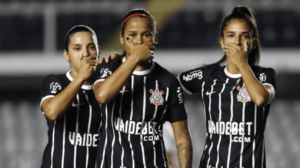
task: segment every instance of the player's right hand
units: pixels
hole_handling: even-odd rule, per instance
[[[145,62],[146,62],[153,59],[154,58],[153,55],[155,47],[155,45],[158,43],[150,41],[146,41],[140,44],[135,44],[131,38],[127,39],[129,40],[126,39],[127,46],[129,47],[129,51],[126,50],[127,53],[126,53],[128,57],[134,58],[138,63]]]
[[[98,65],[104,62],[107,63],[112,63],[121,58],[122,58],[122,55],[121,55],[117,53],[109,53],[111,54],[107,54],[100,58],[99,59],[97,63],[95,64]]]
[[[96,56],[83,56],[81,53],[80,56],[78,60],[77,61],[78,68],[77,77],[82,78],[84,80],[88,79],[93,73],[95,71],[96,61]]]

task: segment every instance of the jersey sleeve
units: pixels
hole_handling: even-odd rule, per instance
[[[177,79],[174,76],[174,81],[173,81],[169,91],[169,101],[167,110],[166,115],[168,121],[172,123],[175,122],[180,121],[187,120],[187,115],[184,104],[184,97],[182,88],[179,83]]]
[[[53,97],[58,94],[64,89],[62,84],[60,80],[54,75],[49,75],[43,80],[41,88],[41,101],[40,105],[41,107],[42,103],[45,99]]]
[[[180,84],[185,92],[189,94],[190,95],[196,92],[197,92],[197,88],[199,88],[198,82],[203,79],[203,73],[201,69],[199,68],[197,69],[195,69],[184,72],[177,75],[177,79],[179,80]]]
[[[99,64],[96,68],[96,70],[94,74],[95,81],[94,84],[96,84],[98,82],[103,81],[109,76],[113,73],[112,72],[109,68],[108,64],[106,63],[103,63]]]
[[[257,73],[257,77],[262,84],[265,85],[270,86],[271,89],[268,89],[269,95],[270,96],[267,104],[270,104],[274,99],[276,92],[276,74],[274,69],[270,68],[261,68],[261,72],[260,70],[258,75]]]
[[[270,68],[266,68],[262,69],[258,75],[258,78],[261,83],[264,84],[273,86],[273,87],[276,91],[276,74],[274,69]]]

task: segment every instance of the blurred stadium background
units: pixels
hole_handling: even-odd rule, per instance
[[[45,118],[40,112],[40,87],[42,79],[49,74],[65,73],[68,69],[68,64],[63,57],[63,43],[66,32],[74,25],[83,24],[90,26],[96,31],[102,50],[101,56],[109,52],[122,50],[118,38],[118,33],[123,16],[132,8],[146,8],[156,17],[159,35],[159,42],[155,55],[155,60],[174,74],[199,66],[204,63],[211,63],[218,60],[222,55],[218,42],[218,27],[222,18],[230,12],[237,5],[246,5],[252,7],[256,12],[262,45],[262,56],[260,65],[274,68],[277,72],[277,86],[276,99],[272,105],[265,133],[266,141],[267,163],[268,168],[300,167],[299,157],[300,153],[300,88],[300,30],[300,0],[294,0],[143,0],[26,0],[0,0],[0,135],[0,168],[29,168],[40,167],[43,151],[47,141],[47,127]],[[186,107],[189,117],[189,124],[192,135],[194,150],[193,167],[198,167],[204,144],[205,136],[205,126],[200,95],[186,96]],[[167,141],[170,152],[175,151],[171,139]]]

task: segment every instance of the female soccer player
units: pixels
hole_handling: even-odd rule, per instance
[[[102,126],[100,132],[100,140],[98,145],[97,168],[105,167],[122,168],[139,168],[154,167],[161,168],[168,167],[165,151],[162,128],[165,121],[171,122],[176,142],[180,167],[191,167],[192,157],[192,147],[191,140],[187,124],[187,116],[182,95],[182,90],[178,81],[173,75],[152,60],[152,55],[156,39],[156,25],[154,17],[147,11],[142,9],[132,10],[125,16],[121,25],[120,37],[120,41],[124,46],[126,55],[123,59],[108,65],[104,63],[97,66],[94,88],[95,96],[98,102],[104,105],[102,109]]]
[[[42,84],[41,93],[42,98],[41,103],[41,108],[45,115],[47,120],[48,129],[48,143],[45,149],[41,168],[63,167],[64,168],[95,168],[98,138],[98,130],[100,126],[100,107],[94,96],[93,89],[94,77],[93,75],[96,61],[99,54],[98,44],[96,34],[90,27],[82,25],[78,25],[69,30],[65,38],[64,58],[69,62],[71,70],[65,74],[57,75],[50,75],[45,78]]]
[[[256,21],[254,17],[252,9],[248,7],[235,7],[230,15],[225,18],[221,24],[219,41],[225,54],[219,61],[213,64],[181,73],[178,78],[184,90],[189,94],[200,92],[203,101],[207,127],[206,142],[202,158],[200,164],[200,168],[262,168],[266,167],[265,155],[264,134],[266,120],[269,113],[270,105],[274,98],[276,85],[275,74],[274,69],[257,66],[260,55],[260,47],[259,36]],[[227,66],[220,66],[226,62]]]

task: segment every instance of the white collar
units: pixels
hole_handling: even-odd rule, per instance
[[[93,85],[83,85],[82,84],[81,89],[88,90],[92,90],[93,89]],[[73,81],[73,79],[71,75],[70,74],[71,70],[66,73],[67,78],[71,81]]]
[[[240,72],[239,74],[233,74],[228,72],[227,67],[227,65],[224,69],[225,74],[229,77],[232,78],[240,78],[241,76]]]
[[[133,74],[136,75],[145,75],[149,73],[154,69],[155,65],[154,61],[151,61],[151,65],[150,68],[147,69],[142,71],[133,71]],[[125,62],[126,61],[126,57],[123,57],[122,62]]]

